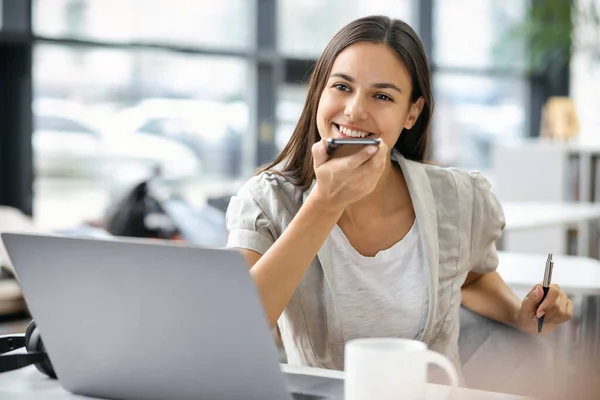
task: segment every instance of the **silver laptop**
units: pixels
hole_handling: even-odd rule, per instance
[[[62,386],[72,393],[115,399],[236,399],[257,400],[280,399],[342,399],[343,380],[287,374],[281,371],[277,350],[255,287],[243,256],[235,250],[197,248],[173,244],[154,243],[5,233],[1,237],[16,271],[27,305],[40,330],[46,349]]]

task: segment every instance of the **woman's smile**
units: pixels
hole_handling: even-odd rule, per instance
[[[369,137],[373,138],[376,136],[374,133],[365,131],[366,130],[361,130],[354,126],[349,125],[345,125],[333,123],[335,133],[334,137],[345,138],[364,138]]]

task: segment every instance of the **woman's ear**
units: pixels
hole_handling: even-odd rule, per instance
[[[408,130],[412,128],[416,122],[424,106],[424,97],[419,97],[414,103],[410,104],[410,108],[404,125],[404,128]]]

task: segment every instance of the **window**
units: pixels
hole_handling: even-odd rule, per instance
[[[524,18],[528,3],[521,0],[441,0],[434,2],[433,19],[433,80],[435,107],[432,129],[434,160],[440,164],[487,171],[490,166],[493,142],[526,135],[526,112],[529,96],[529,88],[522,72],[524,65],[524,55],[522,43],[515,39],[507,41],[509,28]]]
[[[590,18],[586,19],[579,15],[576,20],[574,36],[575,40],[574,51],[570,64],[570,95],[575,103],[580,127],[579,140],[584,141],[596,142],[598,137],[598,127],[600,127],[600,114],[597,109],[600,102],[600,58],[597,45],[600,41],[600,27],[597,22]],[[580,1],[580,7],[584,8],[593,4],[593,0]],[[600,11],[600,0],[595,0],[596,9]]]
[[[252,32],[255,4],[255,0],[101,0],[33,0],[33,27],[36,35],[48,37],[124,42],[148,42],[181,45],[207,46],[212,48],[247,49],[251,47],[254,39]]]
[[[239,178],[245,155],[242,145],[248,131],[249,118],[247,85],[248,63],[242,58],[179,53],[169,50],[129,50],[49,44],[37,44],[34,53],[34,113],[37,117],[34,135],[34,155],[36,167],[35,218],[42,226],[54,228],[71,227],[84,220],[101,218],[108,204],[114,200],[114,189],[147,178],[157,165],[169,181],[195,198],[206,196],[212,184],[217,182],[221,185]],[[82,141],[66,134],[96,131],[98,136],[92,141]]]
[[[435,64],[441,67],[476,68],[509,67],[515,68],[523,67],[523,53],[519,53],[519,44],[515,42],[510,46],[505,40],[509,27],[523,19],[527,8],[527,2],[522,0],[439,0],[434,2],[433,23],[434,44],[433,55]],[[512,55],[509,59],[506,54]]]
[[[307,86],[300,84],[287,84],[280,87],[278,95],[279,101],[277,107],[277,128],[275,134],[275,139],[277,151],[281,151],[285,147],[295,128],[303,108],[307,91]]]
[[[479,76],[475,75],[439,72],[435,76],[434,82],[435,104],[434,118],[432,127],[434,148],[434,157],[438,163],[446,165],[458,165],[464,168],[485,170],[490,167],[491,147],[496,140],[505,140],[525,135],[527,123],[525,112],[528,86],[523,78]]]
[[[357,18],[370,15],[381,14],[401,19],[410,24],[414,23],[413,12],[413,0],[407,0],[307,0],[303,1],[291,0],[280,0],[278,4],[278,37],[279,41],[278,46],[281,52],[287,55],[298,57],[317,58],[334,34],[346,24]]]

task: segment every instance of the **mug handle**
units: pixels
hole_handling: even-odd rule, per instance
[[[451,388],[446,399],[450,398],[455,390],[458,388],[459,382],[458,375],[454,366],[447,358],[440,354],[436,352],[431,350],[427,350],[426,357],[426,362],[437,365],[443,369],[449,377],[450,381]]]

